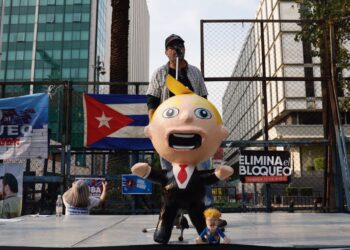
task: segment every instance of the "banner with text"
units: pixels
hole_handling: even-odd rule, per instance
[[[83,180],[88,185],[90,194],[91,196],[99,198],[101,196],[103,189],[102,182],[106,179],[102,178],[82,178],[78,177],[80,178],[75,178],[75,180]]]
[[[48,94],[37,94],[0,99],[0,159],[13,159],[48,158]]]
[[[292,169],[290,165],[290,152],[286,151],[250,151],[242,151],[239,157],[239,170],[240,180],[244,183],[290,183],[290,177],[292,173]]]
[[[152,194],[152,183],[147,180],[135,175],[122,175],[122,194]]]

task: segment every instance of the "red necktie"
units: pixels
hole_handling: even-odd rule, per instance
[[[184,183],[187,178],[187,173],[185,169],[187,165],[185,164],[179,164],[180,168],[181,168],[179,172],[177,177],[179,181],[181,184]]]

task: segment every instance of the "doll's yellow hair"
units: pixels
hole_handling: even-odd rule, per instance
[[[196,95],[196,94],[186,87],[180,82],[175,79],[175,78],[168,74],[166,78],[166,84],[169,90],[176,95],[191,94]],[[218,124],[223,124],[221,116],[216,107],[208,100],[198,95],[197,96],[201,98],[197,101],[199,102],[204,106],[206,106],[210,108],[214,113],[214,115]]]
[[[214,208],[209,208],[205,210],[204,213],[203,212],[205,218],[215,218],[217,219],[221,217],[221,212],[218,210]]]

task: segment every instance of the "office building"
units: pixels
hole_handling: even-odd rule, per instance
[[[321,82],[315,81],[268,81],[266,97],[269,128],[268,133],[268,138],[264,138],[263,132],[264,120],[264,113],[262,103],[262,83],[257,81],[238,81],[229,83],[223,99],[223,114],[224,122],[229,129],[230,133],[228,140],[290,140],[323,139]],[[266,70],[266,77],[320,77],[320,59],[310,55],[311,45],[306,42],[294,40],[300,28],[296,23],[265,22],[263,35],[265,36],[264,42]],[[302,180],[321,194],[323,187],[322,183],[324,162],[324,147],[315,145],[309,146],[303,145],[286,148],[280,147],[270,148],[270,150],[290,150],[293,170],[293,183],[297,185],[298,181]],[[249,31],[231,76],[242,77],[263,76],[262,67],[260,23],[254,23]],[[284,1],[262,0],[257,13],[256,20],[296,20],[300,19],[298,10],[299,6],[293,1]],[[232,165],[237,162],[238,148],[226,149],[225,160]]]
[[[29,82],[59,80],[67,80],[78,82],[109,82],[110,48],[110,38],[112,11],[111,0],[6,0],[0,1],[2,13],[1,18],[1,31],[2,48],[0,74],[0,82]],[[129,81],[148,81],[149,21],[149,15],[146,0],[130,0],[129,18],[130,22],[129,39]],[[76,147],[83,147],[83,124],[84,120],[81,93],[97,91],[91,86],[84,84],[78,85],[73,85],[74,90],[72,104],[72,127],[71,146]],[[52,98],[50,104],[50,116],[49,127],[51,131],[50,140],[62,142],[61,126],[63,117],[62,86],[56,86],[51,89]],[[33,85],[9,85],[1,89],[2,96],[12,96],[47,91],[47,86],[31,84]],[[104,84],[103,93],[108,93],[108,89]]]

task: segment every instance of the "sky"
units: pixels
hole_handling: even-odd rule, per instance
[[[166,37],[173,33],[181,36],[185,41],[186,52],[185,59],[191,64],[200,68],[200,20],[215,19],[255,19],[256,12],[259,6],[260,0],[171,0],[147,0],[150,16],[150,78],[154,70],[167,62],[167,58],[164,53],[165,52],[164,43]],[[211,95],[212,90],[207,82],[209,94],[209,100]],[[222,87],[220,92],[224,92],[226,87]],[[221,106],[220,102],[214,105]],[[216,88],[216,92],[219,90]]]

